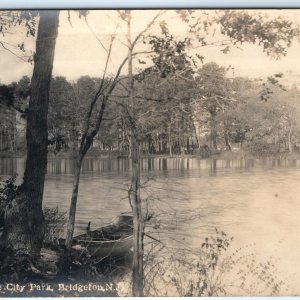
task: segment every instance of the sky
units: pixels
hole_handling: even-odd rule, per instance
[[[71,80],[75,80],[82,75],[99,76],[103,74],[107,51],[112,33],[116,33],[116,38],[113,45],[113,49],[108,69],[109,73],[113,76],[117,68],[126,56],[127,52],[125,35],[126,31],[125,23],[117,19],[115,10],[90,11],[86,23],[83,18],[79,19],[77,13],[71,13],[71,21],[68,20],[68,15],[66,11],[61,11],[59,30],[56,47],[53,71],[53,76],[64,76]],[[231,66],[235,69],[228,75],[233,76],[244,76],[252,78],[264,77],[281,72],[285,73],[292,78],[296,78],[300,72],[300,43],[296,40],[288,50],[287,55],[279,60],[275,60],[267,56],[258,45],[243,44],[239,49],[232,47],[228,54],[223,54],[219,47],[211,46],[194,49],[190,49],[191,53],[198,53],[205,57],[204,63],[212,61],[226,67]],[[33,64],[25,62],[14,56],[6,50],[0,49],[0,83],[7,83],[18,80],[24,75],[32,76]],[[187,36],[187,26],[174,11],[167,11],[158,19],[167,21],[171,32],[176,37],[182,38]],[[158,11],[149,10],[133,11],[132,26],[132,37],[136,36],[150,21]],[[17,43],[24,39],[27,52],[34,51],[35,47],[35,38],[25,38],[22,28],[15,28],[13,33],[1,39],[12,44]],[[274,18],[280,15],[300,25],[300,9],[298,10],[274,10],[260,11],[267,18]],[[148,33],[156,34],[159,30],[159,22],[156,22],[151,28]],[[138,51],[147,50],[142,42],[136,49]],[[209,15],[215,11],[207,11]],[[136,64],[139,68],[142,65]]]

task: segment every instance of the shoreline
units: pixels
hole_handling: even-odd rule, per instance
[[[193,158],[204,159],[202,160],[211,159],[229,160],[252,159],[300,159],[300,153],[283,153],[276,155],[272,155],[268,156],[264,155],[255,155],[242,151],[221,151],[221,152],[213,154],[207,156],[203,156],[199,154],[185,154],[183,155],[175,154],[171,156],[167,154],[149,154],[145,155],[141,154],[140,157],[142,159],[152,159],[157,158],[166,159]],[[85,157],[85,159],[92,159],[90,158],[99,159],[127,159],[129,155],[121,155],[115,152],[100,152],[96,153],[93,151],[95,153],[88,153]],[[71,159],[76,157],[70,152],[62,152],[55,155],[53,152],[48,152],[48,159]],[[21,158],[26,159],[26,153],[19,153],[0,153],[0,159],[8,159]]]

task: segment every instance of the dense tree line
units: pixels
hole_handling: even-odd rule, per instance
[[[161,75],[152,70],[141,79],[141,73],[135,76],[136,91],[135,95],[137,120],[141,138],[141,150],[144,155],[160,154],[165,155],[206,154],[219,151],[243,149],[255,155],[264,155],[291,152],[299,149],[299,92],[296,86],[284,87],[278,84],[274,84],[270,78],[265,81],[240,77],[230,78],[225,68],[212,62],[202,65],[193,75],[165,80],[161,83]],[[78,149],[83,127],[83,122],[88,106],[102,79],[83,76],[72,83],[63,77],[55,77],[51,80],[49,112],[48,116],[49,148],[56,153],[63,151],[73,153]],[[24,150],[26,108],[30,91],[29,79],[25,77],[18,82],[0,86],[2,102],[0,129],[0,151],[4,152]],[[126,118],[126,113],[123,103],[127,95],[122,83],[117,85],[105,112],[103,124],[96,136],[92,147],[104,152],[113,152],[117,155],[130,155],[130,140],[131,130]],[[274,74],[276,76],[281,78],[283,74]]]

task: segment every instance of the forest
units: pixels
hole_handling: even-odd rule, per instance
[[[146,184],[141,174],[141,159],[147,157],[195,157],[201,159],[220,157],[228,157],[233,159],[271,157],[298,157],[300,149],[300,96],[297,83],[290,79],[288,73],[278,72],[262,77],[235,76],[236,67],[213,61],[207,61],[203,49],[212,46],[224,57],[233,49],[252,44],[276,64],[299,39],[299,25],[283,16],[267,15],[255,10],[172,10],[150,11],[144,27],[134,20],[136,11],[122,10],[108,12],[86,11],[0,11],[0,46],[3,51],[32,65],[32,75],[21,74],[18,79],[0,83],[0,158],[25,157],[24,173],[5,179],[0,186],[0,216],[1,222],[0,281],[6,284],[22,280],[29,284],[54,283],[65,281],[69,284],[85,279],[95,283],[102,279],[104,285],[111,287],[108,296],[120,295],[120,291],[115,286],[115,278],[105,277],[114,263],[104,264],[104,256],[98,262],[87,249],[82,250],[82,243],[74,246],[76,222],[80,202],[86,197],[81,194],[82,168],[86,157],[128,159],[130,166],[125,195],[131,209],[132,223],[132,241],[130,267],[130,296],[160,296],[168,294],[159,292],[161,286],[169,288],[173,296],[217,296],[230,294],[229,286],[222,283],[224,273],[240,263],[232,255],[221,261],[221,255],[228,250],[233,238],[222,230],[215,229],[215,236],[203,238],[203,243],[198,243],[196,259],[190,261],[185,254],[196,255],[189,247],[178,250],[179,258],[160,239],[160,235],[152,232],[162,227],[169,215],[160,216],[150,203],[156,196],[144,197]],[[99,76],[83,73],[74,78],[53,71],[56,63],[60,27],[67,24],[72,28],[78,22],[86,26],[102,52]],[[66,157],[72,159],[74,166],[66,216],[58,210],[45,208],[45,185],[47,181],[47,165],[52,157]],[[281,281],[277,282],[268,265],[256,268],[246,263],[248,270],[238,272],[242,281],[238,294],[249,291],[244,287],[248,272],[257,277],[256,283],[265,285],[264,295],[280,295]],[[107,31],[101,36],[97,35],[91,25],[95,17],[105,20],[99,23]],[[163,265],[162,252],[171,255],[173,261],[167,266]],[[191,218],[199,218],[191,206],[183,222]],[[51,250],[55,266],[45,259],[45,249]],[[185,280],[179,275],[189,267],[191,278]],[[86,236],[97,239],[90,230],[90,222],[86,229]],[[113,31],[104,26],[106,20],[112,21]],[[199,199],[205,203],[206,190],[200,192]],[[55,229],[49,243],[50,222]],[[181,26],[185,32],[176,35]],[[179,215],[171,222],[180,220]],[[123,269],[118,267],[120,277]]]
[[[208,62],[183,77],[168,79],[164,79],[162,85],[160,75],[154,70],[147,70],[147,76],[143,73],[135,75],[136,98],[138,103],[135,113],[139,127],[140,150],[142,156],[161,155],[173,156],[196,155],[203,157],[234,152],[235,157],[257,157],[270,156],[279,157],[299,153],[299,92],[296,84],[286,85],[283,73],[275,74],[264,80],[229,76],[229,71],[213,62]],[[50,97],[48,119],[49,153],[56,155],[63,154],[72,156],[78,148],[87,108],[102,79],[83,75],[76,81],[69,81],[64,77],[58,76],[51,79]],[[26,110],[30,95],[30,79],[25,76],[17,82],[0,86],[2,98],[0,142],[1,155],[24,155],[26,148],[25,128],[26,120]],[[104,155],[130,157],[130,125],[126,121],[126,112],[122,104],[128,95],[121,82],[115,89],[105,111],[103,124],[95,136],[92,146],[87,155],[98,156]],[[161,83],[161,88],[157,88]],[[185,78],[189,75],[190,79]]]

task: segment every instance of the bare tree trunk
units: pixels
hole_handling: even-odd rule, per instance
[[[292,141],[291,135],[292,137],[292,131],[290,127],[288,134],[288,150],[291,154],[293,152]]]
[[[15,198],[7,207],[5,217],[5,224],[3,238],[5,243],[24,253],[28,253],[33,256],[38,255],[42,245],[44,233],[44,221],[42,207],[44,184],[47,165],[48,132],[47,123],[47,118],[49,99],[49,90],[52,73],[55,46],[58,29],[59,11],[41,11],[36,44],[36,53],[34,59],[35,63],[31,83],[31,96],[29,104],[28,112],[26,136],[27,146],[27,156],[24,177],[20,195]]]
[[[144,230],[144,220],[142,212],[141,204],[140,191],[140,167],[139,148],[139,144],[136,138],[136,134],[132,134],[132,143],[131,141],[132,149],[131,151],[132,155],[131,159],[132,161],[132,168],[131,185],[129,193],[130,202],[132,207],[133,217],[133,238],[134,236],[133,245],[133,266],[132,275],[133,281],[132,292],[133,296],[137,296],[139,297],[143,296],[144,278],[143,264],[144,248],[143,234]],[[133,131],[136,133],[136,130]]]
[[[16,151],[17,150],[16,143],[16,137],[17,135],[16,130],[16,126],[14,123],[13,132],[13,151]]]
[[[229,139],[229,135],[227,131],[225,129],[224,136],[225,142],[225,146],[226,150],[227,150],[231,151],[232,149],[231,144]]]
[[[128,147],[129,145],[128,150],[128,157],[130,158],[132,155],[132,137],[130,133],[128,136],[128,140],[129,144]]]
[[[12,152],[14,152],[14,128],[11,129],[10,140],[10,147]]]
[[[78,157],[76,162],[72,196],[71,199],[67,229],[66,244],[68,251],[71,248],[75,224],[76,211],[78,194],[80,176],[81,166],[83,160],[87,152],[93,144],[94,139],[98,133],[103,119],[104,112],[106,108],[107,102],[117,83],[122,69],[128,59],[123,60],[123,61],[119,67],[115,76],[113,80],[108,85],[104,84],[106,83],[107,67],[110,59],[114,38],[112,35],[109,48],[107,54],[104,72],[98,89],[89,105],[89,108],[85,117],[81,140],[80,145],[78,152]],[[100,103],[97,100],[102,99]],[[92,115],[96,112],[96,116]]]
[[[4,150],[3,149],[3,131],[1,127],[0,134],[0,151]]]
[[[66,246],[69,251],[71,247],[75,224],[76,211],[78,194],[80,176],[81,166],[83,160],[87,152],[93,144],[94,139],[99,131],[103,118],[104,111],[105,111],[108,99],[115,87],[122,68],[126,61],[125,59],[120,66],[116,75],[114,79],[110,85],[105,87],[104,81],[105,83],[106,68],[103,76],[99,88],[95,94],[91,102],[88,110],[84,120],[84,127],[82,131],[82,135],[79,149],[76,162],[75,169],[73,188],[70,206],[68,223],[67,227]],[[110,58],[113,41],[112,38],[107,57],[106,62],[106,66]],[[97,113],[94,121],[93,113]],[[99,98],[102,99],[101,103],[98,103]],[[108,89],[105,91],[106,87]]]
[[[212,147],[214,150],[218,150],[217,141],[217,137],[216,122],[215,118],[216,118],[215,114],[211,114],[211,137]]]
[[[133,109],[134,105],[133,90],[134,92],[132,57],[131,28],[131,15],[129,11],[128,16],[128,27],[127,38],[129,46],[128,57],[128,74],[129,96],[129,106],[128,110],[131,127],[131,157],[132,167],[131,186],[129,192],[129,198],[133,214],[133,250],[132,291],[133,296],[139,297],[143,297],[144,279],[143,261],[144,251],[144,244],[143,240],[144,230],[144,220],[142,212],[140,193],[140,165],[138,133],[135,120],[134,119],[134,114]]]
[[[76,157],[75,166],[74,177],[73,184],[71,201],[70,205],[68,222],[67,227],[66,241],[65,244],[67,249],[70,249],[72,245],[72,241],[73,237],[75,224],[76,212],[78,194],[79,186],[81,171],[81,167],[83,159],[83,155],[81,153],[80,155],[77,159]]]
[[[74,152],[77,152],[78,150],[78,140],[76,127],[75,120],[73,120],[71,124],[70,137],[71,147]]]
[[[196,127],[194,122],[192,123],[193,127],[193,133],[192,137],[193,151],[194,149],[195,148],[199,148],[199,143],[197,133]],[[196,145],[195,145],[193,140],[193,134],[196,142]]]
[[[163,143],[161,133],[158,138],[159,153],[160,155],[163,151]]]
[[[168,132],[168,137],[169,151],[169,156],[172,157],[172,147],[171,132],[171,124],[168,129],[169,129]]]
[[[92,104],[88,114],[86,118],[86,126],[83,133],[80,146],[76,160],[72,194],[71,198],[67,228],[66,243],[66,247],[68,250],[71,248],[75,224],[76,212],[78,193],[80,177],[81,169],[82,162],[87,152],[93,144],[93,141],[100,128],[100,127],[108,98],[107,94],[102,99],[101,107],[98,113],[96,122],[95,127],[91,128],[90,124],[91,120],[90,118],[92,114],[93,110],[93,106]],[[94,98],[94,103],[96,103],[98,97],[97,93]]]

